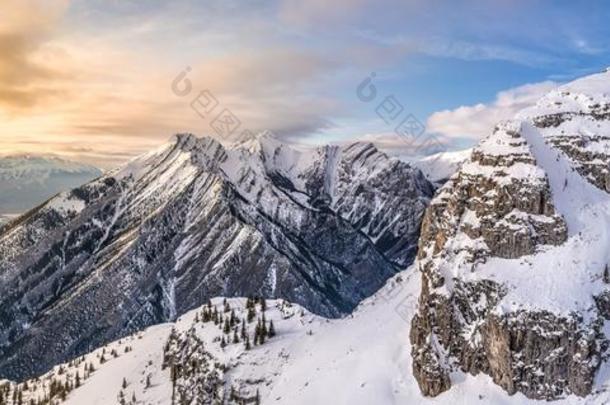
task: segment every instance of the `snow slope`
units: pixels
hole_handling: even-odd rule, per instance
[[[128,404],[134,395],[138,404],[171,404],[172,387],[169,369],[162,370],[164,348],[173,328],[179,333],[187,332],[193,325],[205,348],[218,362],[228,366],[222,377],[226,393],[232,388],[242,396],[254,396],[258,390],[261,404],[305,405],[334,403],[338,405],[461,404],[483,403],[504,404],[535,404],[541,402],[527,399],[521,393],[509,397],[485,375],[475,377],[457,372],[452,375],[455,385],[451,390],[432,399],[422,397],[412,374],[408,332],[409,322],[414,312],[420,284],[418,272],[405,271],[390,281],[379,293],[363,302],[351,316],[338,320],[330,320],[312,315],[298,306],[275,300],[268,301],[267,320],[273,320],[278,335],[247,352],[242,343],[230,344],[222,350],[217,340],[224,333],[211,322],[205,323],[194,321],[201,313],[201,308],[184,315],[176,322],[156,326],[108,345],[80,358],[80,362],[58,366],[37,381],[28,381],[29,390],[23,395],[26,400],[43,396],[51,378],[73,381],[77,370],[82,380],[82,385],[68,394],[66,401],[57,403],[98,405],[117,404],[122,390]],[[598,392],[584,399],[572,395],[556,403],[561,404],[602,404],[610,402],[610,393],[604,388],[610,384],[610,370],[603,369],[597,384]],[[245,316],[245,299],[228,299],[238,317]],[[95,371],[86,379],[86,364],[94,364]],[[223,300],[219,297],[211,302],[221,310]],[[257,317],[263,313],[257,305]],[[247,324],[250,334],[254,324]]]

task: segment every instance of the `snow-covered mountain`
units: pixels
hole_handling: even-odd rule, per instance
[[[99,169],[86,165],[51,156],[37,156],[17,155],[15,156],[0,156],[0,217],[7,214],[15,214],[22,213],[39,205],[59,192],[69,190],[99,177],[102,173]]]
[[[53,365],[153,324],[170,321],[214,296],[261,296],[287,299],[317,314],[333,317],[350,313],[358,303],[379,289],[385,281],[410,264],[415,256],[421,218],[432,194],[432,186],[418,169],[380,153],[372,144],[358,143],[344,147],[325,147],[301,150],[289,147],[268,136],[236,145],[224,146],[215,140],[185,134],[80,188],[59,195],[0,229],[0,352],[0,375],[17,379],[42,373]]]
[[[545,96],[534,106],[519,113],[515,119],[498,125],[495,131],[475,148],[471,157],[437,194],[427,211],[423,224],[417,265],[423,276],[419,307],[411,328],[415,375],[424,395],[435,396],[461,383],[451,375],[457,370],[491,376],[494,382],[511,394],[520,392],[531,398],[556,399],[571,394],[585,396],[607,387],[608,383],[605,363],[608,357],[610,308],[610,236],[610,72],[604,72],[565,85]]]
[[[448,180],[451,176],[459,170],[461,166],[470,156],[472,152],[472,148],[456,151],[440,152],[420,159],[413,162],[415,166],[419,168],[430,181],[434,183],[443,183]]]

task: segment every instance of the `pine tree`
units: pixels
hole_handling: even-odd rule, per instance
[[[603,280],[605,284],[610,284],[610,273],[608,268],[608,264],[606,264],[604,270],[603,276]]]
[[[265,315],[263,312],[262,318],[261,333],[263,336],[267,336],[266,320]]]
[[[136,404],[137,401],[136,396],[134,391],[132,394],[132,404]]]
[[[242,320],[241,335],[241,339],[244,340],[246,339],[247,335],[246,325],[245,320]]]
[[[231,311],[231,308],[226,298],[225,298],[223,302],[224,308],[224,312],[227,313]]]
[[[214,307],[212,317],[214,321],[214,323],[216,326],[219,322],[219,315],[216,307]]]
[[[125,389],[126,389],[128,384],[127,385],[127,381],[126,378],[123,378],[122,384],[122,388]]]
[[[251,345],[250,341],[249,336],[246,336],[245,341],[245,349],[249,351],[250,349],[251,351]]]
[[[268,337],[271,338],[276,336],[276,334],[274,326],[272,319],[269,324]]]
[[[237,319],[235,314],[235,310],[233,309],[232,308],[229,321],[230,321],[231,328],[232,327],[237,323]]]
[[[239,338],[238,333],[236,328],[234,331],[233,338],[233,342],[234,344],[239,343]]]
[[[254,308],[252,307],[251,306],[248,310],[247,315],[247,319],[248,323],[251,323],[254,319],[256,316],[256,312]]]
[[[150,388],[151,386],[151,376],[152,375],[148,374],[146,380],[146,388]]]
[[[230,322],[227,320],[225,320],[223,331],[225,334],[229,334],[230,332]]]
[[[221,348],[225,348],[226,346],[226,342],[224,336],[223,336],[221,340],[220,346]]]
[[[259,341],[260,330],[258,324],[255,328],[254,339],[254,345],[257,345]]]
[[[261,298],[261,311],[264,312],[266,311],[267,307],[266,300],[265,298]]]
[[[81,384],[81,381],[80,376],[78,371],[76,372],[75,381],[75,388],[79,388]]]

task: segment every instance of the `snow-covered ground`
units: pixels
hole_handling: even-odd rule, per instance
[[[532,404],[540,402],[529,400],[520,394],[509,396],[484,375],[474,376],[454,372],[452,389],[435,398],[422,397],[411,370],[409,324],[415,310],[420,284],[418,272],[411,268],[392,279],[379,293],[363,302],[351,316],[338,320],[328,320],[311,314],[296,305],[269,300],[265,314],[267,321],[273,320],[277,334],[265,343],[246,350],[243,343],[230,343],[222,349],[218,340],[226,334],[212,322],[202,323],[202,308],[194,310],[179,318],[177,322],[155,326],[99,349],[70,363],[59,366],[36,382],[30,381],[23,399],[38,398],[48,394],[51,379],[74,382],[76,371],[79,375],[80,387],[71,391],[64,403],[74,405],[118,404],[122,393],[128,405],[135,396],[137,404],[170,404],[172,392],[170,369],[162,369],[165,346],[173,327],[178,332],[185,332],[194,326],[196,334],[204,343],[204,347],[218,362],[227,366],[223,377],[226,390],[232,387],[242,395],[259,393],[261,404],[309,405],[314,404],[358,405],[427,404]],[[599,392],[584,399],[573,396],[560,400],[558,404],[604,404],[610,402],[610,392]],[[228,303],[239,317],[245,317],[245,299],[228,299]],[[610,370],[601,369],[597,388],[602,390],[610,376]],[[222,312],[224,299],[213,299],[213,304]],[[256,321],[247,324],[250,337]],[[257,304],[257,317],[263,314]],[[92,363],[95,371],[87,371]]]

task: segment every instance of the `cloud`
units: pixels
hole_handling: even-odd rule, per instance
[[[431,115],[427,121],[427,132],[438,134],[446,138],[478,140],[492,132],[494,126],[500,121],[512,118],[519,111],[535,103],[538,99],[551,90],[557,87],[557,83],[550,81],[525,85],[499,92],[493,102],[488,104],[478,104],[471,106],[462,106],[452,110],[439,111]]]
[[[62,78],[62,73],[51,68],[38,58],[40,52],[51,36],[68,6],[68,2],[63,0],[4,0],[2,7],[3,15],[0,21],[0,104],[14,109],[27,107],[35,104],[39,101],[60,94],[57,90],[52,88],[52,80]]]

